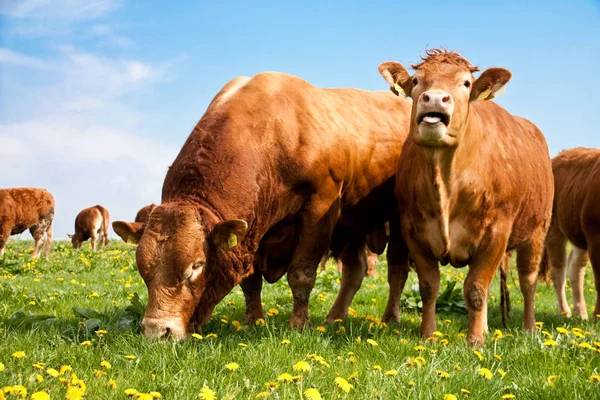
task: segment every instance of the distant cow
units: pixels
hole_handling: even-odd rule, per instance
[[[558,300],[559,312],[570,316],[571,312],[565,296],[565,279],[567,263],[566,248],[567,239],[574,245],[568,258],[570,280],[573,293],[573,303],[574,314],[584,319],[589,318],[584,297],[585,267],[590,259],[595,278],[596,300],[594,315],[600,316],[600,149],[582,148],[575,148],[561,152],[552,161],[555,186],[552,220],[546,241],[545,250],[549,258],[542,265],[547,268],[548,261]]]
[[[32,257],[38,257],[44,237],[46,236],[44,254],[47,255],[51,246],[52,236],[52,224],[55,211],[55,206],[54,197],[47,191],[43,189],[33,188],[12,188],[10,189],[0,189],[0,256],[4,255],[4,249],[10,235],[20,234],[28,228],[35,241],[35,247]]]
[[[440,283],[439,262],[457,267],[471,266],[463,286],[469,316],[468,343],[473,346],[483,344],[483,334],[487,329],[488,286],[508,250],[516,249],[519,280],[524,299],[524,329],[535,331],[534,301],[535,287],[545,238],[552,212],[553,183],[550,159],[545,138],[538,128],[528,120],[514,116],[490,100],[499,94],[512,76],[510,71],[500,68],[489,68],[476,79],[472,74],[479,69],[457,53],[436,49],[428,50],[420,63],[411,66],[416,70],[412,77],[399,62],[384,62],[378,69],[395,92],[413,98],[409,137],[403,149],[398,166],[396,190],[401,212],[401,229],[416,267],[423,304],[421,335],[429,338],[436,329],[435,309]]]
[[[290,321],[292,327],[301,328],[309,321],[308,302],[319,262],[329,247],[345,263],[340,292],[327,318],[329,322],[343,317],[366,272],[365,246],[367,233],[384,230],[384,223],[396,213],[398,205],[393,194],[395,168],[408,128],[410,102],[386,92],[370,92],[353,89],[320,89],[299,78],[280,73],[264,72],[251,78],[239,77],[227,84],[215,98],[187,140],[168,172],[163,185],[162,203],[153,210],[147,225],[125,223],[131,234],[141,237],[137,251],[137,266],[148,288],[149,301],[141,326],[148,337],[167,336],[182,338],[194,327],[200,329],[210,317],[214,308],[237,284],[241,284],[246,300],[246,323],[264,316],[260,296],[263,276],[271,284],[286,274],[292,291],[294,305]],[[408,272],[407,252],[393,245],[397,254],[388,253],[391,287],[398,288]],[[397,320],[400,294],[392,291],[385,317]],[[398,229],[391,233],[390,242],[396,240]]]
[[[112,223],[113,229],[117,235],[121,237],[123,241],[133,243],[138,243],[140,238],[135,235],[131,234],[131,226],[137,226],[138,229],[142,228],[148,221],[150,215],[156,206],[155,204],[150,204],[140,209],[136,215],[134,223],[128,223],[121,221],[115,221]]]
[[[68,235],[72,242],[73,248],[77,249],[80,248],[83,242],[91,238],[91,246],[93,251],[95,251],[97,239],[99,239],[99,248],[104,242],[104,246],[108,245],[108,240],[109,212],[103,207],[98,205],[81,210],[75,220],[75,233]]]

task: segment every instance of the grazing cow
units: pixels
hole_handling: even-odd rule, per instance
[[[365,250],[367,233],[384,231],[384,224],[397,210],[398,205],[393,194],[395,166],[408,130],[409,101],[397,98],[388,92],[370,92],[353,89],[320,89],[299,78],[282,73],[266,72],[252,77],[235,78],[219,92],[189,137],[168,172],[163,185],[162,203],[153,210],[147,225],[123,223],[122,227],[141,239],[137,251],[137,266],[148,288],[149,301],[141,326],[147,336],[182,338],[194,327],[199,330],[210,317],[214,308],[237,284],[241,284],[246,300],[246,323],[264,317],[260,295],[263,277],[271,284],[287,273],[294,304],[289,325],[300,329],[309,321],[308,302],[319,262],[329,247],[345,264],[340,291],[327,321],[345,317],[349,305],[364,276],[366,268]],[[407,271],[407,253],[394,245],[395,254],[388,253],[390,270]],[[397,319],[400,293],[390,292],[386,318]],[[407,277],[393,272],[388,279],[394,282]],[[392,231],[390,242],[398,240]]]
[[[44,189],[34,188],[12,188],[10,189],[0,189],[0,256],[4,255],[4,249],[10,235],[20,234],[28,228],[35,241],[34,251],[32,257],[34,258],[38,257],[45,234],[46,240],[43,254],[48,255],[52,239],[52,224],[55,211],[55,204],[53,195]]]
[[[98,205],[81,210],[75,220],[75,234],[68,234],[68,236],[72,242],[73,248],[77,249],[80,248],[83,242],[91,238],[91,246],[93,251],[95,251],[97,239],[99,239],[99,248],[103,243],[106,247],[108,244],[108,240],[109,212],[103,207],[99,205]]]
[[[123,241],[136,244],[138,243],[139,239],[136,235],[132,235],[130,227],[133,224],[140,228],[144,226],[148,221],[150,215],[156,206],[155,204],[150,204],[140,209],[136,215],[134,223],[126,223],[122,221],[115,221],[112,223],[113,229],[117,235],[121,237]]]
[[[560,152],[552,161],[555,186],[552,219],[545,246],[546,256],[542,264],[542,270],[546,271],[549,264],[558,300],[559,312],[570,316],[571,312],[565,296],[565,278],[567,262],[566,249],[567,240],[573,244],[572,250],[568,258],[570,280],[573,293],[573,303],[574,314],[584,319],[588,318],[584,294],[585,267],[590,259],[595,278],[596,300],[594,313],[597,318],[600,314],[600,149],[582,148],[576,148]]]
[[[511,77],[511,72],[501,68],[489,68],[476,79],[472,74],[479,69],[455,52],[434,49],[427,51],[421,62],[412,66],[415,72],[412,77],[401,63],[390,61],[379,65],[379,71],[395,91],[413,98],[409,137],[399,159],[396,187],[401,213],[401,229],[416,267],[423,304],[421,335],[429,338],[436,329],[435,304],[439,292],[440,278],[438,262],[456,267],[470,266],[464,285],[464,293],[469,316],[468,343],[473,346],[483,344],[483,334],[487,329],[487,311],[488,287],[506,252],[515,248],[520,285],[524,298],[524,329],[535,331],[534,294],[544,239],[551,219],[553,186],[550,158],[544,136],[536,126],[526,119],[514,116],[490,100],[499,94]]]

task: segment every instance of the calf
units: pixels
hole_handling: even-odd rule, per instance
[[[535,331],[534,293],[544,240],[550,221],[552,208],[553,184],[550,159],[545,138],[537,127],[526,119],[514,116],[490,100],[499,94],[512,76],[507,69],[489,68],[476,79],[472,74],[479,69],[457,53],[444,50],[427,50],[421,62],[412,66],[416,72],[411,76],[399,62],[384,62],[378,69],[395,92],[413,98],[409,137],[401,153],[396,176],[396,193],[402,214],[401,229],[416,267],[423,304],[421,335],[430,337],[436,329],[435,304],[440,284],[439,262],[457,267],[471,266],[463,286],[469,317],[468,344],[481,345],[487,326],[488,287],[507,250],[516,249],[519,280],[524,299],[524,328],[530,331]]]
[[[55,211],[55,204],[53,195],[44,189],[34,188],[12,188],[10,189],[0,189],[0,256],[4,255],[4,249],[10,235],[20,234],[28,228],[35,242],[34,251],[32,257],[35,258],[39,255],[44,237],[46,236],[46,240],[43,254],[48,255],[52,239],[52,224]]]
[[[171,336],[178,339],[185,337],[192,327],[200,329],[210,317],[214,308],[237,284],[241,284],[246,298],[246,323],[264,317],[260,295],[263,277],[271,284],[286,274],[292,291],[294,305],[289,325],[300,329],[309,321],[308,302],[319,262],[329,248],[345,263],[340,292],[326,320],[343,319],[367,269],[365,256],[366,234],[384,229],[384,223],[396,213],[398,205],[393,194],[395,167],[407,132],[410,103],[387,92],[369,92],[352,89],[320,89],[299,78],[280,73],[266,72],[250,77],[237,78],[227,84],[215,98],[191,134],[168,172],[163,185],[162,203],[154,209],[147,224],[121,224],[128,234],[140,238],[137,254],[137,266],[148,288],[148,304],[142,324],[145,335],[152,337]],[[408,272],[407,252],[394,245],[395,253],[389,253],[391,287],[398,288]],[[385,316],[397,320],[400,294],[392,290]],[[398,236],[391,232],[391,243]]]
[[[565,279],[567,262],[566,249],[567,239],[574,245],[568,258],[570,280],[573,293],[573,303],[574,314],[584,319],[588,318],[584,294],[585,267],[590,260],[595,277],[596,299],[594,314],[600,317],[600,149],[582,148],[575,148],[561,152],[552,161],[552,166],[555,184],[552,221],[550,225],[545,248],[547,256],[542,264],[542,269],[546,271],[549,263],[551,275],[557,295],[559,312],[568,316],[572,314],[567,302],[565,292]]]
[[[91,246],[93,251],[95,251],[97,239],[99,239],[99,247],[103,244],[108,245],[109,212],[103,207],[99,205],[98,205],[81,210],[75,220],[75,234],[68,234],[68,236],[72,242],[73,248],[77,249],[80,248],[83,242],[91,238]]]

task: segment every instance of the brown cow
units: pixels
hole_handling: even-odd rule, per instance
[[[121,237],[123,241],[136,244],[139,242],[139,238],[135,235],[132,235],[130,226],[134,224],[139,228],[143,227],[148,221],[150,215],[156,206],[155,204],[150,204],[140,209],[136,215],[134,223],[128,223],[121,221],[115,221],[112,223],[113,229],[117,235]]]
[[[103,243],[106,247],[108,244],[108,229],[110,216],[108,211],[103,207],[99,205],[98,205],[81,210],[75,220],[75,234],[68,234],[68,236],[72,242],[73,248],[77,249],[80,248],[83,242],[91,238],[91,247],[94,252],[96,249],[96,242],[99,238],[99,248]]]
[[[464,284],[464,293],[469,315],[468,344],[475,345],[483,344],[483,334],[487,329],[487,311],[488,287],[507,250],[516,249],[519,278],[524,300],[524,329],[535,331],[534,294],[539,266],[552,209],[553,181],[547,145],[543,134],[528,120],[513,116],[490,100],[499,94],[511,77],[509,70],[491,67],[475,79],[472,73],[479,69],[457,53],[435,49],[427,51],[421,62],[412,66],[416,71],[412,77],[400,63],[391,61],[379,65],[379,71],[396,92],[412,97],[413,101],[409,135],[399,161],[396,185],[396,194],[400,204],[402,233],[416,266],[423,305],[421,335],[428,337],[436,330],[435,303],[439,292],[440,278],[438,262],[456,267],[471,265]]]
[[[169,335],[175,338],[183,338],[194,324],[198,330],[206,323],[218,302],[240,282],[246,298],[246,322],[264,317],[260,295],[263,277],[270,283],[278,281],[286,272],[295,302],[289,324],[300,329],[309,321],[308,302],[319,262],[329,247],[345,264],[340,291],[327,321],[343,318],[366,270],[365,247],[367,233],[384,229],[384,224],[396,211],[398,206],[393,193],[395,166],[407,132],[410,103],[387,92],[369,92],[353,89],[320,89],[301,79],[283,73],[265,72],[250,78],[241,76],[228,83],[215,98],[191,134],[168,172],[163,185],[162,204],[155,208],[144,231],[142,224],[122,225],[141,238],[137,251],[138,268],[148,287],[149,300],[142,326],[146,335],[152,337]],[[396,254],[388,254],[391,271],[406,271],[407,254],[394,245]],[[391,292],[386,315],[388,319],[397,319],[400,293]],[[407,277],[393,272],[389,279],[394,283]],[[390,242],[396,240],[392,231]]]
[[[546,241],[545,251],[549,258],[543,264],[543,270],[549,260],[551,274],[558,300],[559,312],[570,316],[571,312],[565,296],[565,278],[567,262],[566,249],[567,240],[574,244],[569,258],[569,272],[573,295],[574,314],[584,319],[588,318],[584,294],[585,267],[590,259],[595,278],[596,300],[594,313],[597,318],[600,314],[600,149],[582,148],[575,148],[561,152],[552,161],[555,186],[552,220]]]
[[[32,257],[38,257],[44,237],[46,235],[46,240],[43,254],[48,255],[52,239],[52,224],[55,211],[55,205],[54,198],[51,193],[44,189],[34,188],[12,188],[10,189],[0,189],[0,256],[4,255],[4,249],[10,235],[20,234],[28,228],[35,241],[35,245]]]

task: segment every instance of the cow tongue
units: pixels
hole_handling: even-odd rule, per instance
[[[431,124],[435,124],[441,122],[441,118],[436,116],[425,116],[423,119],[424,122]]]

